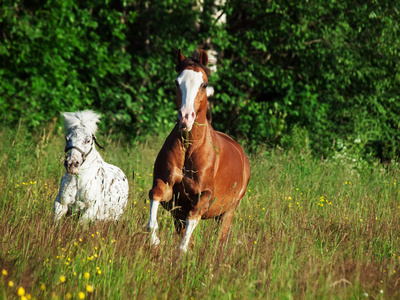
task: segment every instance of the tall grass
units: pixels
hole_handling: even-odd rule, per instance
[[[4,299],[27,298],[47,299],[51,298],[168,299],[196,299],[200,298],[243,299],[257,298],[272,299],[333,299],[370,297],[384,299],[400,298],[400,257],[399,222],[400,208],[398,184],[399,172],[397,165],[354,166],[345,161],[326,161],[316,160],[306,153],[271,151],[262,150],[250,156],[252,176],[247,193],[235,214],[228,242],[218,247],[218,226],[213,220],[202,221],[194,232],[192,248],[182,258],[177,250],[180,238],[174,231],[172,219],[165,210],[160,210],[159,217],[161,245],[155,248],[150,247],[146,228],[149,212],[148,191],[151,187],[153,163],[163,141],[155,138],[139,144],[128,144],[110,140],[106,135],[99,139],[107,147],[101,154],[105,160],[121,167],[130,180],[129,204],[120,222],[101,222],[81,227],[74,218],[67,218],[55,227],[51,222],[53,202],[58,191],[58,185],[63,172],[63,134],[60,128],[51,128],[30,136],[25,129],[11,130],[3,129],[0,133],[0,258],[0,293]]]

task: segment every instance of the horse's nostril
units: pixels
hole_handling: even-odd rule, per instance
[[[195,119],[195,112],[192,112],[191,115],[192,119]]]
[[[74,166],[77,167],[78,167],[80,163],[79,162],[75,162]]]

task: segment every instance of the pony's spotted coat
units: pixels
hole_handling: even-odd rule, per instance
[[[97,128],[96,122],[99,122],[99,115],[91,111],[83,111],[72,113],[64,113],[64,124],[67,131],[66,138],[66,144],[67,156],[65,162],[66,172],[61,180],[59,192],[54,203],[54,220],[57,221],[68,212],[77,213],[81,214],[81,221],[88,220],[118,220],[122,214],[126,206],[128,197],[128,181],[122,170],[115,166],[107,163],[102,159],[95,147],[95,135]]]

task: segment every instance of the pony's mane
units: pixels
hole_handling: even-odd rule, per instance
[[[195,66],[199,67],[203,69],[207,76],[210,76],[211,74],[211,69],[206,66],[200,63],[199,58],[200,60],[200,52],[199,50],[195,50],[192,55],[191,57],[186,58],[178,64],[177,65],[175,69],[177,73],[178,72],[179,73],[185,69],[189,66]]]
[[[84,110],[86,111],[69,112],[63,113],[65,130],[67,131],[73,127],[79,126],[80,127],[85,127],[90,130],[92,134],[95,134],[97,130],[97,124],[100,120],[100,115],[90,110]]]

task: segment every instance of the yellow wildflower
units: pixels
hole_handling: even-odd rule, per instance
[[[18,291],[17,292],[18,296],[24,296],[25,295],[25,291],[23,287],[19,287]]]
[[[66,281],[66,277],[63,275],[61,275],[60,278],[59,278],[62,283],[64,283]]]
[[[85,297],[85,295],[81,290],[78,295],[80,299],[84,299]]]

